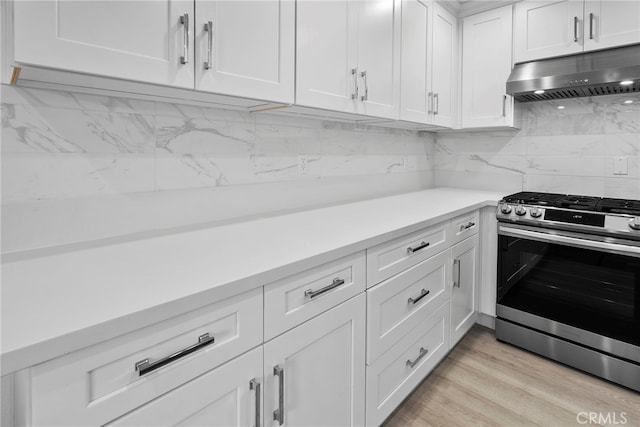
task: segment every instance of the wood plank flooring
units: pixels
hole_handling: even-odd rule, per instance
[[[640,394],[496,340],[493,331],[476,325],[445,359],[401,405],[384,423],[384,427],[463,426],[479,427],[484,426],[542,426],[546,427],[565,426],[623,425],[640,427]],[[590,422],[587,414],[580,413],[598,412]]]

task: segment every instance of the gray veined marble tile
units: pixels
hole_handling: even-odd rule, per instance
[[[307,169],[306,173],[301,174],[298,167],[299,161],[298,156],[286,155],[279,156],[258,156],[254,157],[255,173],[255,178],[256,182],[270,182],[279,181],[316,179],[320,177],[321,173],[321,156],[307,156]]]
[[[571,194],[581,194],[601,197],[605,195],[605,187],[604,183],[605,179],[601,177],[587,176],[546,175],[542,174],[538,175],[526,175],[524,178],[524,191],[530,191],[547,192]]]
[[[155,189],[154,158],[144,155],[95,154],[43,153],[10,153],[2,156],[2,198],[4,203],[29,201],[43,199],[59,199],[114,194],[124,194],[138,192],[151,191]]]
[[[507,174],[522,174],[524,170],[525,162],[524,156],[520,155],[513,155],[493,154],[483,153],[481,154],[469,154],[466,156],[465,167],[465,171],[470,172],[481,172]]]
[[[605,169],[604,157],[600,156],[528,156],[526,160],[527,162],[525,172],[532,175],[558,175],[588,177],[603,177]]]
[[[225,157],[208,154],[183,154],[159,153],[156,157],[156,181],[158,190],[182,189],[236,185],[254,182],[253,163],[249,158],[229,156]]]
[[[47,152],[76,153],[85,151],[80,145],[75,143],[59,133],[31,107],[29,105],[11,104],[2,104],[2,152],[7,153],[30,152]]]
[[[254,148],[254,133],[251,127],[238,126],[234,123],[204,119],[189,119],[177,117],[158,116],[157,121],[157,134],[156,147],[162,151],[172,153],[202,153],[251,156]]]

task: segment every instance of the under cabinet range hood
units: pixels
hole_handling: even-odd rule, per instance
[[[627,93],[640,91],[640,44],[625,47],[516,64],[513,69],[506,83],[506,92],[517,100],[524,102]]]

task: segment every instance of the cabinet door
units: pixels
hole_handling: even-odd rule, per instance
[[[193,44],[191,38],[193,33],[194,3],[188,0],[128,1],[74,1],[50,0],[46,1],[14,1],[15,43],[15,62],[131,80],[189,88],[193,88]]]
[[[286,425],[291,426],[355,426],[364,424],[365,372],[365,295],[361,294],[265,344],[264,364],[265,382],[265,401],[264,426]],[[281,420],[273,420],[282,416]]]
[[[515,5],[514,62],[519,63],[547,57],[560,56],[581,52],[583,48],[583,0],[554,0],[552,1],[526,1]]]
[[[367,115],[395,119],[399,119],[400,97],[400,49],[401,27],[401,0],[359,0],[359,9],[358,32],[358,69],[360,100],[357,111]]]
[[[478,234],[473,236],[452,247],[453,269],[453,283],[451,301],[451,345],[454,346],[466,333],[473,325],[477,319],[476,302],[477,269],[478,251]]]
[[[295,5],[294,0],[215,1],[205,0],[197,0],[196,35],[196,89],[206,91],[287,103],[292,103],[294,95]]]
[[[261,415],[261,387],[255,387],[262,382],[262,365],[263,353],[261,346],[217,368],[141,407],[107,425],[110,426],[157,426],[161,425],[182,426],[242,426],[257,425],[256,420]]]
[[[640,43],[640,1],[635,1],[598,0],[600,1],[585,1],[585,13],[584,50],[590,50],[602,49],[627,44]]]
[[[433,124],[445,127],[452,127],[454,123],[455,109],[455,87],[457,40],[457,18],[435,3],[433,26],[434,31],[433,36],[433,75],[432,79],[433,97]]]
[[[347,0],[325,1],[319,0],[299,0],[297,4],[296,39],[296,104],[346,112],[355,112],[357,107],[356,93],[357,89],[357,0]]]
[[[400,119],[421,123],[430,123],[432,110],[431,98],[432,42],[432,26],[433,2],[429,0],[402,0],[402,35],[401,58],[401,102]]]
[[[513,118],[512,97],[505,95],[505,83],[511,71],[512,31],[512,6],[506,6],[501,8],[465,18],[463,23],[462,96],[462,128],[477,127],[506,126],[513,124]]]

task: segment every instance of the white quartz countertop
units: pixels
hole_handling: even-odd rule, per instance
[[[2,267],[1,331],[2,373],[6,374],[169,318],[266,284],[317,265],[487,205],[495,205],[502,195],[497,193],[458,189],[438,188],[428,190],[214,227],[119,242],[104,243],[81,248],[70,248],[5,258]]]

